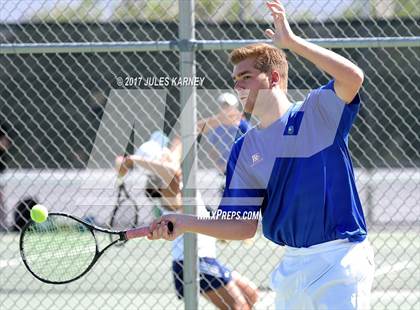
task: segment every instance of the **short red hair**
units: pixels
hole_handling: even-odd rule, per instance
[[[286,90],[288,81],[288,64],[285,52],[282,50],[268,44],[262,43],[258,43],[234,49],[230,54],[230,60],[233,65],[235,65],[244,60],[250,58],[255,58],[255,62],[254,67],[261,72],[268,73],[274,70],[278,71],[280,76],[280,85],[281,89]]]

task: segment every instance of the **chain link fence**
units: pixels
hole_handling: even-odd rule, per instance
[[[53,286],[39,282],[26,271],[19,256],[18,242],[21,225],[27,217],[25,203],[41,202],[51,210],[70,213],[103,226],[108,225],[117,197],[115,159],[117,155],[132,154],[157,130],[162,130],[173,142],[179,133],[180,105],[180,88],[175,79],[180,77],[179,26],[179,1],[91,0],[5,1],[0,2],[0,122],[2,126],[0,141],[0,304],[1,309],[145,309],[183,308],[183,302],[177,298],[173,282],[171,244],[163,241],[134,240],[119,248],[110,250],[84,278],[66,285]],[[293,32],[305,38],[315,39],[358,64],[365,71],[365,82],[361,94],[363,105],[351,133],[349,142],[359,189],[370,231],[369,238],[375,249],[376,270],[372,302],[372,309],[415,309],[420,307],[419,238],[420,192],[419,86],[420,82],[420,1],[364,0],[284,1]],[[262,1],[233,0],[229,1],[195,0],[195,36],[203,45],[195,47],[197,86],[197,118],[222,124],[225,128],[238,118],[237,112],[226,112],[217,99],[223,93],[232,93],[231,67],[228,63],[229,50],[220,44],[219,48],[204,48],[211,40],[265,40],[263,31],[271,25],[271,18]],[[260,289],[260,299],[254,306],[258,309],[273,308],[274,296],[268,285],[269,275],[281,258],[282,250],[266,240],[259,230],[255,239],[244,242],[217,242],[217,257],[221,263],[252,281]],[[223,160],[233,138],[228,132],[206,128],[198,148],[198,189],[207,205],[216,208],[223,182]],[[328,77],[304,60],[289,53],[289,93],[298,95],[328,82]],[[144,191],[148,178],[148,172],[141,168],[130,171],[125,181],[130,193],[140,207],[139,224],[148,223],[162,212]],[[406,38],[383,45],[377,38]],[[211,302],[201,297],[200,308],[212,308]],[[366,43],[362,40],[349,42],[347,38],[372,40]]]

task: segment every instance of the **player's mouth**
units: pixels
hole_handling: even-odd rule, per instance
[[[238,91],[237,93],[241,103],[242,103],[243,107],[246,103],[249,95],[249,90],[240,90],[242,91]]]

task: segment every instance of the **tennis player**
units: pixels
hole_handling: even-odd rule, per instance
[[[216,258],[216,238],[200,234],[197,239],[198,254],[199,258],[200,290],[204,297],[220,309],[251,309],[258,299],[259,293],[257,287],[248,279],[237,272],[231,270],[219,262]],[[148,197],[159,200],[161,208],[164,214],[182,211],[182,200],[181,195],[182,181],[179,159],[181,155],[175,152],[182,152],[178,144],[168,152],[167,146],[168,138],[159,132],[154,132],[150,140],[141,145],[135,153],[125,159],[132,168],[135,163],[151,171],[152,175],[148,179],[145,190]],[[172,270],[177,297],[180,299],[184,297],[183,282],[184,241],[183,236],[179,236],[172,244]],[[201,216],[209,216],[208,212],[199,192],[198,193],[197,213]],[[124,165],[120,157],[117,161],[117,170],[121,178],[127,173],[127,169],[119,169]],[[172,178],[167,186],[164,177],[167,181],[170,174]]]
[[[368,242],[366,224],[356,187],[354,173],[348,147],[349,133],[360,106],[359,90],[364,78],[362,70],[350,61],[333,52],[313,44],[295,35],[288,24],[284,7],[278,0],[266,3],[274,19],[275,30],[266,29],[266,35],[271,38],[275,47],[264,44],[257,44],[235,49],[229,56],[234,66],[233,73],[235,87],[246,112],[252,112],[260,121],[259,126],[249,131],[233,145],[227,168],[226,187],[219,211],[224,212],[217,220],[202,220],[190,215],[167,215],[157,220],[150,226],[151,232],[148,238],[173,240],[185,232],[194,232],[225,239],[244,239],[255,235],[258,220],[246,220],[246,212],[262,210],[262,229],[265,236],[276,244],[286,247],[284,258],[271,275],[271,286],[276,292],[276,309],[369,309],[374,270],[372,249]],[[327,84],[311,91],[303,102],[295,104],[289,102],[286,95],[288,72],[288,65],[284,52],[279,48],[285,48],[313,64],[332,78]],[[170,235],[167,228],[167,221],[174,222],[174,231]],[[222,215],[239,215],[230,220]]]

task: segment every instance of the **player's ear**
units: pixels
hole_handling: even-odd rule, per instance
[[[280,81],[280,74],[275,70],[274,69],[271,73],[271,85],[269,86],[274,87],[278,85],[279,85]]]

